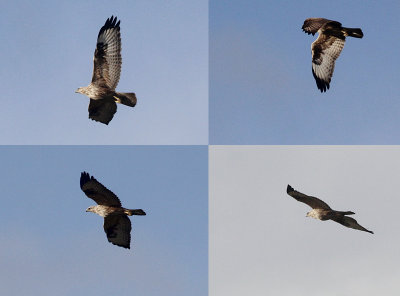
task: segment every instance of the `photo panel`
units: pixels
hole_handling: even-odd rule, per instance
[[[144,145],[208,145],[208,0],[188,1],[173,0],[166,2],[161,0],[115,1],[111,3],[95,1],[47,1],[34,2],[23,0],[5,2],[1,4],[4,15],[0,22],[3,28],[2,35],[3,44],[2,53],[4,57],[0,73],[2,81],[0,107],[0,144],[98,145],[102,144],[113,145],[137,144]],[[101,90],[93,90],[87,95],[75,91],[92,83]],[[136,94],[136,101],[132,96],[120,93]],[[94,68],[94,53],[96,64]]]
[[[392,37],[398,35],[400,29],[398,19],[400,8],[399,2],[350,1],[264,1],[258,0],[242,1],[232,0],[210,1],[210,108],[210,144],[215,145],[329,145],[400,144],[399,129],[400,124],[399,75],[400,58],[398,54],[400,47],[400,40]],[[323,18],[341,23],[336,23],[338,35],[345,39],[345,45],[335,62],[331,63],[331,57],[338,54],[337,49],[343,45],[339,37],[334,44],[319,42],[319,48],[325,48],[323,52],[317,50],[312,63],[311,45],[320,34],[309,35],[302,31],[304,21],[309,18]],[[329,81],[328,69],[334,70],[329,89],[321,93],[312,72],[313,64],[320,76]],[[359,29],[364,33],[362,38],[344,37],[340,27]],[[333,38],[327,31],[326,39]]]
[[[374,295],[381,294],[395,296],[398,292],[397,280],[399,276],[398,262],[400,241],[398,237],[400,226],[397,215],[400,202],[397,192],[397,186],[400,175],[400,146],[210,146],[209,249],[209,274],[210,296],[223,295],[311,295]],[[375,233],[349,228],[330,220],[321,221],[305,215],[312,209],[306,204],[298,201],[287,193],[288,185],[303,194],[317,198],[334,210],[346,212],[344,220],[353,224],[352,217],[363,227]]]
[[[201,296],[208,294],[208,146],[45,146],[1,146],[1,161],[2,205],[0,213],[2,243],[0,247],[2,268],[0,280],[3,295],[132,295],[194,295]],[[136,210],[135,215],[129,217],[107,220],[109,240],[126,237],[126,219],[130,220],[132,224],[130,249],[110,243],[103,227],[104,218],[92,212],[85,212],[97,204],[94,200],[112,200],[113,193],[120,201],[123,208]],[[140,208],[146,215],[137,215]],[[86,180],[84,171],[90,175]],[[109,215],[118,215],[117,211]]]

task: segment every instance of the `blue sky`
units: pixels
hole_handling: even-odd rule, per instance
[[[399,53],[400,41],[397,37],[400,33],[400,2],[396,1],[267,1],[261,0],[239,1],[220,0],[210,2],[210,144],[399,144],[400,106],[398,86],[400,82],[399,70],[400,62]],[[317,38],[302,32],[301,27],[307,17],[323,17],[339,21],[346,27],[361,27],[365,35],[363,39],[348,38],[342,53],[337,62],[330,90],[321,94],[317,88],[311,70],[311,43]]]
[[[2,294],[7,295],[133,295],[207,295],[208,267],[208,154],[206,146],[121,146],[76,147],[66,146],[2,146],[1,151],[1,163],[0,176],[2,192],[2,206],[0,210],[1,234],[2,240],[0,261],[2,268],[0,278]],[[84,195],[79,186],[81,171],[87,171],[119,197],[124,207],[131,208],[142,208],[148,215],[131,217],[133,230],[130,250],[118,247],[109,243],[103,230],[103,219],[95,214],[85,212],[86,208],[96,203]]]
[[[0,262],[3,269],[0,278],[1,291],[8,295],[167,295],[207,295],[209,275],[211,295],[265,295],[265,291],[291,295],[298,293],[320,295],[324,285],[343,285],[350,296],[353,287],[366,288],[362,293],[393,295],[398,277],[398,240],[393,235],[399,228],[393,187],[399,176],[399,147],[257,146],[226,147],[210,146],[210,160],[206,144],[281,145],[399,144],[400,105],[399,92],[400,4],[395,1],[295,1],[182,0],[88,1],[34,2],[21,0],[1,3],[2,51],[0,115],[0,144],[59,146],[0,146],[0,176],[3,199],[0,215],[2,240]],[[138,105],[132,109],[121,105],[109,126],[88,119],[88,99],[74,90],[90,83],[97,33],[111,14],[121,20],[122,53],[123,65],[118,91],[137,93]],[[310,45],[317,38],[301,32],[302,21],[309,17],[324,17],[339,21],[346,27],[361,27],[364,33],[364,39],[349,38],[337,62],[330,90],[321,95],[312,76]],[[131,251],[109,244],[102,227],[102,218],[84,210],[94,203],[78,188],[81,171],[87,171],[120,197],[124,207],[145,209],[146,217],[132,217],[133,230]],[[377,232],[373,237],[338,225],[305,219],[306,207],[287,199],[284,191],[288,182],[300,191],[321,196],[334,207],[355,210],[360,224]],[[329,254],[342,247],[347,249],[330,257],[328,272],[318,274],[320,285],[310,293],[307,283],[326,256],[324,249],[327,241],[331,243]],[[208,234],[210,238],[210,260],[208,256]],[[387,220],[376,214],[377,207]]]
[[[0,143],[5,144],[208,144],[208,2],[204,0],[191,1],[177,0],[165,1],[161,0],[113,1],[43,1],[37,2],[18,0],[1,2],[0,6],[3,16],[0,21],[2,43],[0,47],[3,56],[0,77],[2,82],[0,106]],[[94,51],[99,30],[111,15],[117,16],[121,21],[122,55],[123,60],[121,76],[117,91],[137,93],[138,103],[134,109],[118,105],[118,111],[108,126],[88,119],[88,98],[75,92],[76,88],[89,85],[92,75]]]
[[[399,249],[400,241],[399,237],[400,225],[398,211],[400,203],[397,187],[400,174],[400,146],[290,146],[210,146],[210,191],[209,216],[210,296],[228,295],[233,296],[252,295],[256,296],[271,295],[289,296],[298,295],[316,296],[355,295],[371,296],[378,295],[396,296],[399,292],[398,279],[400,275],[398,264],[400,257]],[[286,190],[288,184],[298,191],[323,199],[332,209],[356,212],[354,218],[365,228],[372,230],[374,234],[347,228],[332,221],[318,221],[305,215],[311,208],[287,195]]]

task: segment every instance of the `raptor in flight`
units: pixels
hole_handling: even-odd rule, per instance
[[[307,213],[307,217],[310,217],[324,221],[327,220],[332,220],[345,226],[351,228],[359,230],[368,232],[372,234],[374,233],[358,224],[356,220],[348,216],[356,213],[349,211],[337,211],[330,208],[328,204],[321,200],[315,197],[309,196],[295,190],[289,185],[287,187],[287,194],[291,196],[298,201],[308,205],[313,209]]]
[[[114,91],[120,79],[121,65],[122,64],[121,51],[120,21],[117,22],[117,17],[113,17],[107,19],[104,25],[100,30],[98,35],[96,48],[94,55],[94,68],[91,83],[86,87],[80,87],[75,91],[89,97],[90,101],[88,109],[90,119],[103,123],[107,125],[112,119],[117,110],[117,102],[131,107],[135,106],[137,101],[135,93],[121,93]]]
[[[304,32],[313,35],[318,32],[319,34],[318,38],[311,44],[312,60],[312,72],[318,88],[321,92],[325,92],[330,87],[330,83],[334,70],[336,60],[339,56],[345,44],[345,40],[347,36],[359,38],[363,38],[363,31],[359,28],[348,28],[342,27],[341,23],[323,18],[309,18],[304,21],[302,28]]]
[[[139,215],[147,215],[142,209],[129,209],[123,208],[118,197],[99,182],[92,176],[91,176],[86,172],[82,172],[80,179],[80,186],[82,190],[87,196],[95,201],[98,205],[89,207],[85,212],[92,212],[104,217],[104,224],[103,226],[109,242],[115,245],[129,249],[131,237],[130,233],[132,229],[130,219],[126,216]]]

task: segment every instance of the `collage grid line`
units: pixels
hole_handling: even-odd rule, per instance
[[[400,174],[399,97],[400,1],[320,1],[218,0],[133,0],[39,1],[18,0],[0,2],[2,53],[0,114],[0,175],[3,205],[1,211],[0,295],[127,295],[160,296],[323,295],[398,296],[399,248],[397,210],[400,206],[396,191]]]

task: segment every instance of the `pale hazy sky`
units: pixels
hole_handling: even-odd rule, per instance
[[[398,266],[400,241],[398,234],[400,230],[399,214],[400,200],[397,191],[400,175],[400,147],[373,146],[210,146],[210,187],[209,220],[211,225],[209,234],[210,246],[209,254],[210,268],[210,296],[225,295],[237,296],[246,295],[318,296],[353,295],[371,296],[378,295],[398,296],[398,280],[400,273]],[[310,208],[287,195],[286,188],[288,184],[301,192],[321,198],[336,210],[352,210],[357,214],[353,216],[361,225],[374,231],[374,235],[345,227],[332,221],[319,221],[305,216]]]
[[[397,186],[400,176],[400,146],[206,146],[210,145],[377,144],[400,144],[399,124],[400,1],[337,1],[193,0],[39,1],[17,0],[1,2],[1,42],[0,144],[37,146],[0,146],[0,185],[2,189],[0,263],[4,267],[0,273],[0,291],[7,295],[77,295],[204,296],[210,288],[210,296],[263,296],[267,295],[296,296],[376,295],[397,296],[400,253]],[[112,14],[121,20],[122,72],[117,91],[137,93],[138,103],[134,109],[121,105],[108,126],[88,119],[88,98],[74,92],[77,88],[88,84],[91,79],[96,38],[100,28]],[[317,38],[301,32],[302,21],[309,17],[323,17],[341,21],[345,27],[362,27],[364,39],[349,39],[337,63],[330,90],[323,94],[319,92],[312,77],[310,45]],[[145,209],[147,217],[133,217],[132,250],[126,250],[108,243],[99,217],[84,210],[94,203],[78,188],[81,171],[87,171],[119,196],[124,206]],[[304,217],[310,208],[285,194],[288,183],[301,192],[320,197],[334,209],[354,211],[359,224],[374,231],[374,235],[346,228],[331,221],[323,222]]]
[[[0,69],[1,90],[0,101],[0,144],[203,144],[208,144],[208,2],[204,0],[187,1],[183,0],[156,0],[76,1],[37,1],[17,0],[13,1],[1,1],[0,6],[3,15],[0,20],[2,41],[0,48],[3,57]],[[88,98],[75,92],[76,88],[90,84],[92,75],[94,51],[99,30],[111,15],[117,16],[121,23],[122,55],[122,71],[117,91],[137,93],[138,102],[135,108],[118,105],[118,111],[108,126],[88,119]]]

